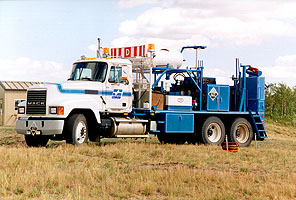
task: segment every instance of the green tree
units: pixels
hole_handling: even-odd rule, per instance
[[[296,125],[296,88],[294,87],[292,88],[283,83],[278,83],[280,84],[271,84],[266,88],[265,93],[265,108],[266,116],[269,117],[274,120],[283,120],[295,123]]]

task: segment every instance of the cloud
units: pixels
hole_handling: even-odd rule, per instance
[[[277,83],[282,82],[286,83],[290,86],[295,86],[296,75],[295,70],[296,72],[296,55],[287,55],[285,56],[281,56],[276,59],[273,65],[269,67],[264,67],[260,69],[263,71],[263,74],[266,78],[266,82],[269,83]]]
[[[142,5],[147,5],[147,4],[149,5],[158,3],[158,0],[148,0],[150,1],[144,0],[119,0],[118,3],[118,7],[122,9],[124,9],[136,7]]]
[[[265,79],[266,84],[275,83],[284,83],[291,87],[296,86],[295,79],[296,81],[296,55],[286,55],[284,56],[280,56],[276,58],[274,62],[271,66],[263,67],[259,67],[259,70],[261,70],[263,74],[262,76],[266,78]],[[216,77],[217,83],[218,84],[227,84],[232,85],[233,83],[232,78],[231,78],[234,73],[233,71],[228,71],[227,69],[223,70],[222,70],[218,68],[205,68],[204,71],[204,76],[215,77]]]
[[[263,74],[262,76],[266,78],[265,79],[266,84],[275,83],[284,83],[291,87],[292,87],[296,86],[296,72],[295,74],[296,68],[296,54],[294,55],[289,55],[281,56],[277,57],[272,65],[267,67],[259,67],[259,70],[261,70]],[[204,76],[213,77],[215,77],[217,81],[217,84],[225,84],[232,85],[233,83],[232,78],[231,78],[234,73],[233,71],[223,70],[222,70],[218,68],[205,68],[204,71]]]
[[[70,69],[66,68],[63,64],[52,61],[44,61],[32,60],[26,57],[21,57],[14,60],[0,59],[0,80],[19,81],[30,81],[51,82],[64,81],[68,78],[70,73]]]
[[[89,50],[93,52],[97,52],[98,48],[98,46],[96,45],[90,45],[88,46],[88,50]]]
[[[145,41],[148,39],[153,39],[161,43],[170,43],[174,44],[178,43],[180,47],[186,45],[197,44],[206,45],[210,43],[213,46],[225,46],[230,44],[234,46],[257,45],[269,41],[274,38],[284,36],[295,37],[296,33],[296,27],[290,20],[296,18],[296,2],[289,0],[284,1],[274,0],[263,0],[259,2],[254,0],[244,1],[231,0],[227,1],[215,0],[208,1],[200,0],[162,0],[162,7],[154,7],[147,10],[134,19],[123,21],[120,25],[118,31],[121,36],[112,43],[128,43],[126,39],[141,41]]]
[[[207,77],[215,77],[216,79],[216,83],[219,84],[224,84],[233,85],[232,77],[233,73],[234,72],[231,72],[223,70],[216,68],[205,68],[204,71],[204,76]]]
[[[136,46],[139,45],[148,44],[153,43],[151,44],[156,44],[155,48],[157,49],[155,50],[164,49],[176,50],[180,51],[180,47],[182,47],[190,44],[191,45],[199,45],[199,43],[192,43],[192,39],[176,40],[172,40],[164,38],[147,37],[146,39],[145,37],[139,38],[135,38],[127,36],[125,36],[116,39],[112,41],[111,46],[114,47]],[[196,36],[194,40],[195,41],[199,41],[201,40],[205,42],[202,44],[209,45],[210,41],[205,38],[201,36]]]

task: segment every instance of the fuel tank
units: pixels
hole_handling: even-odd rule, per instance
[[[120,135],[144,135],[146,132],[146,123],[148,123],[148,120],[136,119],[127,118],[121,117],[112,117],[111,119],[112,123],[112,127],[110,133],[110,137],[112,137]]]
[[[158,67],[165,67],[164,64],[165,65],[169,64],[169,68],[179,68],[182,66],[184,58],[183,57],[182,53],[181,53],[177,51],[170,51],[166,49],[162,49],[158,51],[155,51],[155,55],[153,59],[153,62],[154,66],[161,65],[163,66],[160,66]]]

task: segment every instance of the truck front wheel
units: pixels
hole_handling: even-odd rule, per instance
[[[239,147],[246,147],[250,146],[253,136],[253,131],[251,126],[249,122],[244,118],[238,118],[234,120],[231,126],[230,133],[230,140],[233,142],[237,142]]]
[[[73,114],[69,119],[67,125],[67,134],[68,132],[67,139],[67,143],[70,143],[78,146],[83,144],[87,142],[88,140],[88,128],[87,121],[84,115],[82,114]]]
[[[29,147],[42,147],[46,146],[49,140],[49,137],[47,136],[37,135],[31,136],[33,135],[25,135],[25,139],[26,143]]]

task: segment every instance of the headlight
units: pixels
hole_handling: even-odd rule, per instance
[[[50,107],[49,110],[50,114],[57,114],[57,107]]]
[[[64,107],[62,106],[58,106],[56,107],[49,107],[49,113],[51,114],[64,115]]]
[[[25,107],[18,107],[18,114],[25,114]]]

